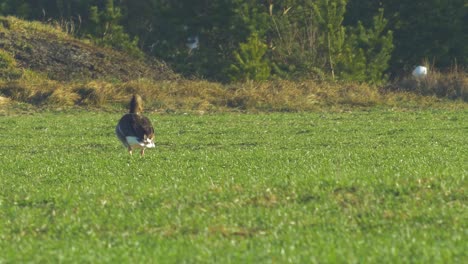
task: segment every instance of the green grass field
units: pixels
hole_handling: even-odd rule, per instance
[[[0,117],[0,263],[39,263],[62,262],[91,263],[432,263],[468,263],[468,213],[467,209],[468,143],[468,112],[443,110],[398,112],[374,110],[367,112],[337,113],[280,114],[150,115],[157,132],[156,149],[147,150],[145,157],[129,156],[114,135],[114,127],[121,114],[77,111],[61,113],[47,112],[25,115]]]

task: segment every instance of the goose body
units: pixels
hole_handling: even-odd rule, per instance
[[[130,113],[125,114],[120,120],[117,125],[115,131],[118,138],[131,154],[133,149],[141,149],[141,155],[144,155],[145,148],[155,148],[154,139],[154,130],[150,120],[139,112],[142,110],[141,97],[135,95],[132,99],[130,105]]]

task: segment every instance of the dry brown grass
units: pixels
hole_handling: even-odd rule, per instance
[[[78,84],[71,90],[79,96],[77,101],[79,105],[94,106],[103,106],[115,100],[118,95],[116,92],[116,87],[111,83],[103,81],[93,81],[82,84]]]
[[[131,95],[137,93],[143,97],[146,103],[146,109],[171,112],[178,111],[194,111],[211,112],[234,111],[286,111],[290,112],[332,110],[346,110],[354,108],[387,107],[431,107],[443,104],[466,108],[466,103],[449,101],[446,93],[466,96],[466,78],[457,76],[452,79],[441,75],[435,80],[427,78],[427,87],[445,87],[441,93],[442,99],[435,96],[440,94],[429,92],[424,97],[409,89],[390,90],[364,84],[307,81],[297,82],[288,81],[248,82],[225,85],[201,80],[197,81],[182,80],[168,81],[154,81],[146,79],[140,79],[127,82],[114,83],[103,81],[93,81],[78,83],[68,83],[49,80],[46,76],[40,75],[26,70],[21,79],[13,81],[6,81],[0,82],[0,95],[15,101],[23,102],[42,107],[68,107],[78,105],[89,107],[106,107],[112,105],[125,106]],[[399,83],[410,85],[411,78]]]
[[[122,101],[126,102],[131,94],[136,93],[140,94],[151,106],[171,110],[176,110],[180,109],[189,110],[216,111],[220,107],[225,106],[225,101],[226,91],[221,84],[204,81],[190,81],[186,80],[170,81],[163,81],[155,82],[144,79],[124,83],[117,86],[117,93]]]
[[[57,106],[73,106],[80,100],[80,96],[76,93],[73,92],[68,89],[61,88],[57,88],[48,96],[44,102],[44,104],[48,105]]]
[[[460,99],[468,103],[468,73],[455,67],[453,69],[447,72],[442,72],[430,67],[429,69],[427,77],[418,80],[412,76],[407,76],[387,86],[386,89],[393,91],[404,91],[426,96],[436,96],[440,98],[447,98],[453,100]]]
[[[311,111],[334,105],[374,106],[380,102],[380,96],[377,89],[366,85],[350,84],[346,85],[326,83],[318,83],[313,81],[303,82],[280,81],[264,82],[249,82],[226,85],[204,81],[172,81],[152,82],[145,80],[138,80],[119,85],[116,92],[124,103],[130,94],[139,93],[155,107],[177,110],[191,110],[216,111],[230,109],[256,111]]]
[[[16,80],[12,81],[6,81],[0,84],[0,93],[9,98],[16,101],[24,102],[29,103],[35,105],[40,105],[54,90],[58,88],[58,83],[52,81],[45,78],[38,78],[38,76],[31,72],[25,72],[21,79]]]
[[[1,105],[5,105],[9,103],[10,103],[10,99],[9,99],[5,97],[0,96],[0,107]]]

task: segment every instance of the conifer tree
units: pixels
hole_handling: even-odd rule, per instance
[[[267,45],[260,40],[257,33],[253,33],[248,39],[246,43],[241,43],[238,51],[234,51],[235,63],[230,66],[230,76],[232,81],[258,80],[266,80],[270,75],[270,67],[268,62],[264,56],[267,50]]]
[[[89,12],[89,17],[92,27],[88,27],[91,33],[90,37],[97,43],[105,46],[109,46],[128,53],[138,58],[143,57],[143,52],[138,49],[138,38],[136,37],[132,39],[125,31],[124,27],[120,23],[121,16],[120,8],[114,6],[114,0],[106,0],[105,6],[103,10],[99,10],[98,6],[91,6]]]
[[[393,36],[391,31],[386,30],[387,21],[383,16],[383,9],[380,9],[378,14],[373,18],[373,26],[367,30],[360,21],[355,28],[348,28],[347,32],[347,36],[342,55],[337,63],[337,68],[342,79],[373,83],[380,83],[385,81],[384,73],[388,68],[393,48]]]
[[[346,8],[347,0],[320,0],[312,4],[316,21],[318,24],[322,34],[320,44],[322,50],[326,55],[329,69],[333,79],[335,79],[335,67],[336,61],[340,60],[340,56],[342,56],[343,47],[345,38],[345,29],[342,25]]]

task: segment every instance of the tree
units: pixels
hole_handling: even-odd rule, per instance
[[[346,25],[353,25],[360,20],[366,28],[373,23],[372,17],[380,7],[385,10],[385,18],[389,21],[387,26],[393,33],[394,48],[389,64],[389,70],[395,76],[406,72],[410,72],[414,66],[425,60],[429,60],[438,68],[449,68],[456,62],[463,66],[468,66],[468,33],[466,24],[468,20],[468,7],[465,0],[442,1],[438,0],[415,0],[411,1],[401,0],[383,0],[379,1],[359,0],[349,0],[345,21]]]
[[[320,0],[315,3],[312,3],[312,7],[314,12],[315,18],[321,32],[321,39],[320,44],[321,48],[325,53],[327,57],[328,66],[333,79],[335,79],[335,62],[339,60],[342,55],[343,48],[345,37],[345,29],[342,25],[346,8],[347,0]]]
[[[109,46],[128,53],[133,56],[139,58],[143,57],[143,53],[138,48],[138,37],[132,38],[124,31],[124,27],[118,23],[122,16],[119,8],[114,6],[114,0],[106,0],[104,9],[99,9],[98,6],[91,6],[89,10],[89,18],[91,26],[87,29],[91,34],[88,36],[97,43],[104,46]]]
[[[367,30],[359,20],[356,28],[349,27],[347,31],[347,36],[344,48],[343,54],[338,61],[337,66],[341,78],[347,80],[353,80],[371,83],[380,83],[385,81],[384,73],[388,68],[393,48],[393,39],[391,31],[386,31],[387,20],[383,16],[383,9],[380,9],[378,14],[373,18],[373,26]]]
[[[7,0],[0,3],[0,14],[7,15],[13,14],[21,18],[25,18],[25,19],[29,18],[31,11],[31,7],[29,4],[27,0]]]
[[[268,8],[270,20],[269,29],[267,33],[267,37],[269,48],[268,54],[271,62],[271,66],[276,77],[287,79],[323,79],[326,65],[328,60],[323,55],[323,48],[319,47],[320,30],[311,6],[314,0],[289,0],[287,1],[271,1],[270,7]]]
[[[230,66],[230,74],[231,81],[238,81],[253,80],[257,81],[264,80],[268,79],[271,70],[268,62],[264,56],[267,49],[267,45],[259,39],[258,33],[253,33],[248,39],[246,43],[241,43],[238,51],[234,51],[235,63]]]
[[[468,7],[464,5],[466,0],[458,0],[444,1],[436,0],[394,1],[386,0],[384,3],[384,9],[396,14],[390,21],[391,25],[394,29],[395,43],[395,49],[392,60],[392,69],[396,72],[400,69],[410,70],[414,65],[419,64],[426,59],[434,62],[437,67],[444,68],[450,67],[456,61],[464,66],[468,65],[468,34],[467,30],[468,12]]]
[[[63,26],[73,25],[73,29],[67,32],[92,39],[97,43],[131,53],[138,57],[143,55],[139,49],[170,64],[175,70],[186,76],[193,76],[220,81],[228,81],[227,71],[238,62],[233,54],[240,51],[240,43],[246,44],[251,34],[256,33],[267,47],[264,56],[276,78],[298,79],[313,78],[336,78],[375,82],[382,74],[384,65],[388,65],[389,71],[396,75],[404,71],[409,72],[413,66],[425,60],[440,68],[448,68],[456,62],[463,67],[468,65],[468,33],[466,23],[468,16],[466,0],[443,1],[439,0],[379,0],[197,0],[2,0],[0,4],[0,14],[17,16],[25,19],[38,20]],[[199,47],[191,52],[187,46],[188,38],[199,37]],[[380,22],[376,22],[374,16],[381,7],[385,10]],[[394,45],[390,60],[384,64],[389,55],[391,37]],[[386,24],[385,29],[378,27],[384,20]],[[388,30],[393,32],[392,36],[388,35]]]

